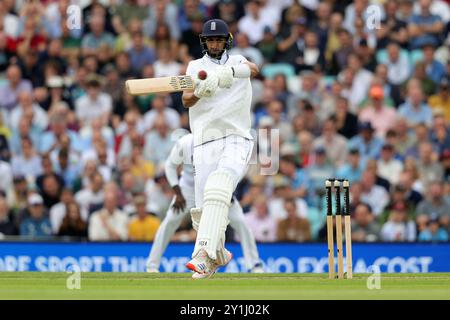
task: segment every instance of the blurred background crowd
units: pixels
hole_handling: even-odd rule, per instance
[[[253,81],[252,117],[254,129],[263,129],[257,139],[255,153],[277,157],[259,157],[237,189],[236,195],[244,208],[246,221],[259,242],[290,241],[323,241],[325,216],[324,182],[331,177],[350,179],[350,202],[354,241],[448,241],[450,229],[450,10],[449,0],[342,0],[174,0],[105,0],[101,1],[1,0],[0,8],[0,236],[18,236],[25,239],[69,239],[151,241],[169,206],[173,193],[164,175],[164,163],[181,129],[189,130],[188,111],[182,106],[180,93],[131,97],[124,89],[125,79],[171,76],[184,73],[189,61],[203,56],[198,38],[203,23],[210,18],[221,18],[227,22],[234,37],[234,47],[229,54],[241,54],[260,67],[261,75]],[[179,241],[192,241],[195,237],[188,217],[173,238]],[[274,175],[260,174],[267,167],[279,168]],[[228,240],[239,240],[229,231]]]

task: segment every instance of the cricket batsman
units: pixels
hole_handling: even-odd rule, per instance
[[[250,133],[251,125],[251,106],[252,90],[250,78],[256,76],[259,71],[256,65],[248,61],[241,55],[229,55],[228,51],[232,44],[232,36],[226,23],[218,18],[205,22],[200,39],[200,43],[205,54],[202,58],[190,62],[186,73],[195,79],[195,90],[191,92],[184,91],[182,98],[184,106],[189,109],[190,125],[193,136],[193,153],[195,201],[195,208],[191,209],[193,225],[198,225],[197,236],[192,258],[186,265],[191,270],[195,272],[193,278],[207,278],[213,275],[218,266],[225,265],[231,258],[231,254],[225,248],[225,231],[229,221],[228,213],[235,188],[246,172],[253,148],[253,139]]]
[[[193,140],[193,134],[187,134],[177,141],[165,163],[165,172],[167,179],[175,194],[170,207],[165,217],[158,230],[150,252],[147,264],[147,272],[159,272],[159,268],[162,255],[166,248],[171,238],[180,225],[185,216],[189,213],[191,208],[195,207],[194,192],[194,178],[192,162]],[[229,212],[230,225],[236,232],[241,240],[242,249],[246,263],[247,268],[252,272],[259,273],[263,272],[262,264],[260,260],[253,234],[245,224],[243,211],[237,199],[233,199]],[[178,178],[177,169],[182,164],[182,170],[180,178]],[[203,275],[196,274],[197,278]]]

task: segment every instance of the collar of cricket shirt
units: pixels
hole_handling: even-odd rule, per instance
[[[223,65],[228,61],[229,57],[228,53],[225,51],[222,55],[220,60],[211,57],[207,54],[206,53],[206,57],[212,62],[219,65]]]

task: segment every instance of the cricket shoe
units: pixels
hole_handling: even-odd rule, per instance
[[[196,280],[201,279],[210,278],[215,274],[219,267],[225,266],[226,265],[232,260],[233,256],[231,252],[225,249],[226,253],[226,260],[221,263],[219,263],[211,259],[211,265],[210,272],[206,273],[200,273],[196,272],[192,275],[192,279]]]
[[[255,264],[253,268],[252,268],[250,272],[253,273],[263,273],[265,272],[263,267],[262,263],[259,263]]]
[[[147,267],[146,270],[147,273],[159,273],[159,269],[157,268],[151,267]]]
[[[189,261],[186,265],[187,268],[196,273],[203,274],[210,276],[212,276],[215,264],[213,259],[209,258],[209,257],[204,249],[201,249],[196,256]]]

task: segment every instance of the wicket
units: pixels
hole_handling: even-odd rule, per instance
[[[345,239],[346,245],[346,269],[347,279],[352,279],[352,256],[351,233],[350,207],[349,192],[349,180],[332,179],[327,179],[325,183],[326,193],[327,213],[327,217],[326,221],[327,225],[328,261],[329,273],[329,278],[333,280],[335,271],[334,258],[334,243],[332,191],[332,187],[334,187],[335,195],[335,207],[336,229],[337,258],[338,260],[338,274],[337,278],[342,279],[344,278],[344,270],[342,228],[342,216],[344,216]],[[341,208],[341,181],[344,194],[344,209]]]

